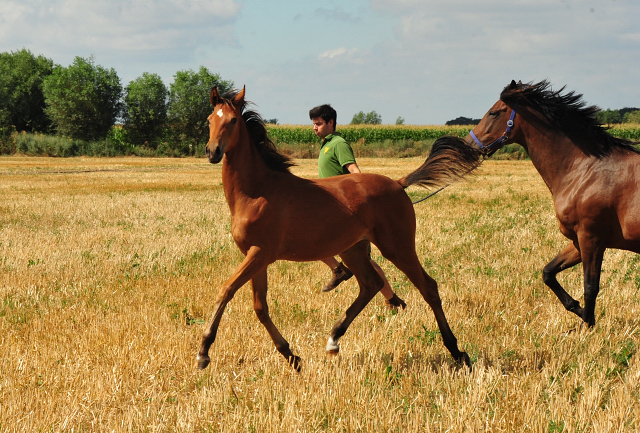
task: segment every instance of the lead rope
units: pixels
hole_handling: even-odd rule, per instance
[[[413,201],[412,204],[414,204],[414,205],[423,201],[433,196],[441,191],[450,185],[451,184],[448,184],[440,188],[434,192],[416,201]]]

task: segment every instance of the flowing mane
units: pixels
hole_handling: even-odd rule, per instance
[[[252,103],[245,100],[243,104],[240,108],[241,113],[247,127],[251,142],[269,169],[282,172],[290,172],[289,167],[296,165],[290,158],[278,152],[275,145],[270,139],[263,119],[256,111],[247,109]],[[233,100],[239,91],[237,90],[231,90],[224,95],[222,99],[223,103],[233,106]]]
[[[640,153],[638,149],[634,147],[634,142],[614,137],[597,121],[596,115],[600,108],[594,105],[587,105],[581,95],[572,91],[563,94],[564,86],[559,91],[553,91],[549,82],[544,80],[538,83],[530,83],[524,84],[518,83],[517,87],[507,86],[500,95],[500,99],[505,102],[514,102],[518,100],[542,114],[551,126],[561,131],[571,138],[586,154],[598,157],[608,156],[615,150],[625,150]],[[595,138],[595,140],[585,138]]]

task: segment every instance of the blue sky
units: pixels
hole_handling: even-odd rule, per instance
[[[556,89],[563,86],[582,94],[587,102],[605,108],[640,107],[640,3],[636,0],[455,0],[441,1],[419,0],[292,1],[178,0],[116,0],[111,2],[78,0],[3,0],[0,4],[0,52],[26,48],[66,67],[76,56],[93,57],[96,64],[116,70],[124,86],[144,72],[158,73],[168,85],[177,71],[205,67],[240,86],[246,85],[248,98],[265,118],[277,118],[279,123],[309,124],[308,109],[321,103],[331,103],[338,112],[338,123],[348,123],[357,111],[377,111],[385,123],[393,123],[402,116],[407,124],[440,124],[459,116],[478,118],[496,101],[501,90],[513,79],[525,82],[548,79]]]

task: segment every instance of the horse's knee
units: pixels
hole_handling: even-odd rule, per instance
[[[430,306],[441,305],[441,299],[439,295],[437,282],[434,279],[427,275],[425,282],[424,288],[425,289],[421,290],[423,297],[427,302]]]
[[[233,297],[235,293],[230,286],[223,286],[219,291],[216,297],[216,302],[215,300],[216,305],[226,306],[231,300]]]

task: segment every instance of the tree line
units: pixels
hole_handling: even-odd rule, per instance
[[[113,145],[139,146],[166,154],[193,154],[208,141],[208,125],[206,120],[211,111],[209,96],[210,89],[215,85],[223,93],[233,88],[233,81],[225,80],[201,66],[198,71],[188,70],[178,71],[168,88],[158,74],[145,73],[124,87],[115,70],[95,64],[93,57],[86,58],[78,57],[67,67],[54,64],[52,60],[40,55],[36,56],[26,49],[17,51],[0,53],[0,140],[7,141],[20,132],[51,134],[72,140],[91,141],[111,140]],[[122,128],[113,128],[117,121]]]
[[[79,154],[102,155],[117,154],[168,155],[172,156],[201,154],[208,137],[207,117],[210,113],[209,92],[214,85],[223,93],[233,88],[233,81],[225,80],[201,66],[198,71],[186,70],[176,72],[173,82],[167,87],[158,75],[146,72],[124,87],[115,70],[96,65],[93,58],[76,57],[71,65],[64,67],[41,55],[36,56],[26,49],[17,51],[0,53],[0,153],[13,153],[52,154],[69,156]],[[625,108],[621,110],[601,110],[597,115],[600,122],[607,125],[622,123],[640,123],[640,111],[636,108]],[[351,124],[381,125],[381,116],[374,111],[367,113],[361,111],[353,116]],[[479,119],[461,117],[445,123],[449,125],[478,123]],[[46,139],[17,134],[23,132],[47,135]],[[404,125],[404,118],[398,117],[396,125]],[[277,123],[277,119],[269,119],[268,123]]]

